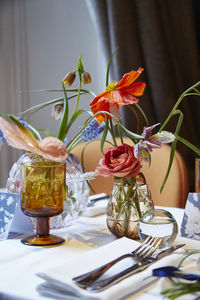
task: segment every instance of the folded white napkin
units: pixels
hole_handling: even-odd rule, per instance
[[[95,293],[86,291],[76,286],[72,280],[72,278],[89,271],[108,262],[113,259],[123,254],[134,250],[140,243],[124,237],[113,242],[107,245],[86,253],[66,263],[63,260],[63,263],[55,268],[47,270],[42,276],[46,275],[51,277],[44,285],[44,283],[38,286],[38,291],[43,295],[50,297],[49,293],[53,293],[55,299],[68,299],[67,294],[70,299],[76,299],[69,296],[70,292],[68,288],[72,288],[79,293],[77,299],[90,299],[90,297],[106,300],[120,299],[139,290],[140,289],[150,282],[157,279],[151,276],[153,268],[169,265],[175,265],[181,260],[181,255],[173,253],[169,256],[164,258],[150,266],[145,270],[139,273],[130,276],[125,279],[101,292]],[[121,264],[128,266],[133,263],[132,259],[128,258],[125,263],[124,259]],[[55,284],[54,278],[60,282],[54,288],[52,285],[52,278]],[[109,270],[109,276],[110,276],[115,268]],[[118,271],[122,267],[118,266]]]
[[[109,197],[110,196],[105,193],[99,193],[101,194],[96,194],[89,197],[89,203],[84,214],[82,215],[85,217],[91,217],[103,214],[107,213],[106,212],[106,208],[108,203]]]

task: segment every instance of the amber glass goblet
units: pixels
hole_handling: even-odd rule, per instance
[[[49,217],[55,216],[59,214],[63,211],[65,196],[66,164],[63,162],[58,162],[43,160],[45,161],[38,161],[23,163],[21,163],[21,208],[24,214],[30,217],[36,217],[37,219],[36,234],[27,237],[21,240],[22,243],[28,245],[41,246],[56,245],[64,242],[64,238],[49,234]]]

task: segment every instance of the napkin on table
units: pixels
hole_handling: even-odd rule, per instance
[[[134,250],[140,243],[124,237],[110,243],[107,245],[86,253],[66,263],[63,261],[62,265],[56,267],[56,268],[45,271],[46,275],[52,278],[38,286],[38,291],[45,296],[45,293],[49,291],[49,287],[51,287],[55,297],[56,294],[56,299],[64,299],[64,294],[67,300],[67,295],[69,291],[69,287],[75,289],[79,294],[78,298],[70,298],[73,299],[90,299],[90,297],[94,297],[95,299],[112,300],[122,299],[124,297],[137,291],[157,278],[152,277],[152,269],[168,265],[176,265],[181,259],[181,254],[174,253],[164,258],[150,266],[145,270],[136,274],[130,276],[101,292],[95,293],[86,291],[78,287],[72,280],[72,278],[89,271],[123,254]],[[52,279],[60,280],[57,288],[53,288],[51,282]],[[132,259],[130,257],[126,262],[126,264],[130,264]],[[113,267],[108,272],[112,273]],[[123,266],[125,263],[123,260]]]
[[[107,213],[106,212],[106,208],[108,203],[109,197],[110,196],[105,193],[99,193],[101,194],[96,194],[89,197],[89,203],[84,214],[82,215],[85,217],[91,217],[103,214]]]

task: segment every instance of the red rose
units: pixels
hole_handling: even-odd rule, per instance
[[[95,172],[100,175],[106,177],[112,176],[121,177],[127,178],[135,176],[139,173],[141,166],[140,164],[141,160],[134,157],[134,147],[126,144],[122,144],[122,145],[115,147],[108,148],[104,154],[104,156],[99,162],[99,164],[96,169]]]

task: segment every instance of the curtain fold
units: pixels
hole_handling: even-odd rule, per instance
[[[19,91],[27,89],[28,72],[27,67],[27,50],[26,44],[27,40],[26,31],[25,0],[18,1],[16,0],[1,0],[0,3],[0,76],[0,112],[8,112],[16,115],[18,112],[23,111],[24,103],[28,104],[28,95],[19,93]],[[0,187],[5,187],[9,172],[10,169],[21,153],[22,152],[6,145],[7,144],[2,144],[2,150],[0,142],[0,160],[1,164],[0,173]]]
[[[148,84],[145,93],[140,99],[140,104],[149,118],[149,123],[152,124],[164,121],[182,92],[200,80],[199,29],[199,24],[198,20],[200,8],[198,1],[194,0],[147,0],[85,0],[90,11],[99,37],[106,62],[108,61],[113,51],[118,47],[120,47],[113,60],[110,71],[110,80],[119,80],[123,74],[128,72],[132,69],[136,69],[141,66],[145,69],[140,79]],[[184,123],[181,129],[180,135],[200,148],[200,120],[199,116],[200,106],[200,101],[199,97],[190,96],[182,102],[180,108],[184,115]],[[184,158],[188,169],[190,181],[190,190],[194,191],[194,160],[196,154],[179,142],[177,148]],[[136,119],[134,122],[132,114],[127,108],[122,108],[122,122],[130,129],[134,131],[136,127]],[[174,130],[177,122],[177,118],[173,118],[165,129]]]

